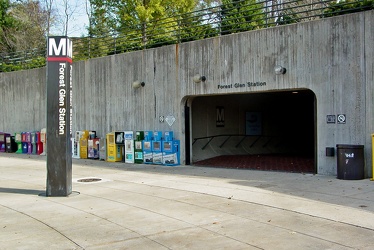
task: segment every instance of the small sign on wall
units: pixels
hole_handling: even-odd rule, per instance
[[[331,123],[335,123],[336,121],[336,116],[334,115],[327,115],[326,118],[326,120],[328,124]]]
[[[345,124],[346,122],[346,115],[344,114],[338,114],[337,117],[337,123],[340,124]]]
[[[261,112],[246,112],[246,135],[262,135],[262,117]]]
[[[216,109],[216,127],[224,127],[225,125],[225,120],[224,107],[222,106],[217,106]]]
[[[338,114],[337,116],[333,115],[328,115],[326,116],[326,120],[328,124],[335,124],[337,122],[339,124],[345,124],[346,122],[346,115],[344,114]]]

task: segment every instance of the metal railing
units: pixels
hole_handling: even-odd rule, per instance
[[[0,72],[4,72],[21,70],[42,67],[46,65],[46,49],[44,48],[42,49],[33,49],[22,51],[10,52],[12,53],[6,52],[0,52]]]
[[[337,2],[330,0],[268,0],[264,1],[242,0],[230,4],[222,5],[160,19],[151,20],[147,23],[133,23],[125,29],[117,30],[101,36],[96,36],[73,38],[73,56],[74,61],[84,60],[92,58],[157,47],[230,34],[307,21],[373,9],[374,5],[374,0],[342,0]],[[28,51],[0,54],[0,71],[8,71],[41,67],[45,65],[45,48]]]
[[[281,140],[276,143],[276,147],[277,147],[283,143],[283,141],[287,139],[286,137],[282,136],[276,136],[254,135],[232,134],[221,134],[223,135],[218,135],[208,136],[204,137],[194,138],[192,145],[199,141],[203,141],[207,140],[203,146],[202,145],[201,150],[203,150],[216,138],[226,137],[218,146],[219,148],[223,148],[226,143],[232,138],[238,138],[234,140],[237,141],[235,145],[235,148],[237,148],[242,144],[244,140],[248,139],[248,138],[252,140],[249,146],[247,147],[251,148],[258,144],[261,139],[265,139],[266,141],[261,143],[261,147],[263,148],[268,147],[270,143],[276,139]]]

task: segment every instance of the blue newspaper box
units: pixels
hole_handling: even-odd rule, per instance
[[[162,164],[162,140],[153,140],[151,146],[152,144],[152,152],[153,164]],[[157,138],[159,138],[158,136]]]
[[[144,131],[144,140],[147,141],[152,141],[153,139],[153,131]]]
[[[166,141],[170,141],[174,140],[173,131],[165,131],[164,134],[164,138],[162,138]]]
[[[142,144],[143,152],[143,162],[146,164],[152,164],[153,162],[152,144],[152,141],[150,140],[143,140],[143,146]]]
[[[162,144],[163,149],[162,150],[162,161],[163,165],[169,166],[173,166],[180,165],[180,141],[178,140],[174,140],[170,141],[163,141]]]

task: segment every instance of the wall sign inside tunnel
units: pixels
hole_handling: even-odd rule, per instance
[[[262,116],[261,112],[246,112],[246,135],[262,135]]]
[[[216,109],[216,127],[223,127],[225,126],[225,122],[224,107],[222,106],[217,106]]]

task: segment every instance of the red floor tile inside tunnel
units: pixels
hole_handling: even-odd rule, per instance
[[[308,157],[296,156],[274,155],[224,155],[196,162],[192,165],[199,166],[218,167],[227,168],[244,169],[248,169],[270,171],[279,171],[299,173],[315,173],[314,158]]]

